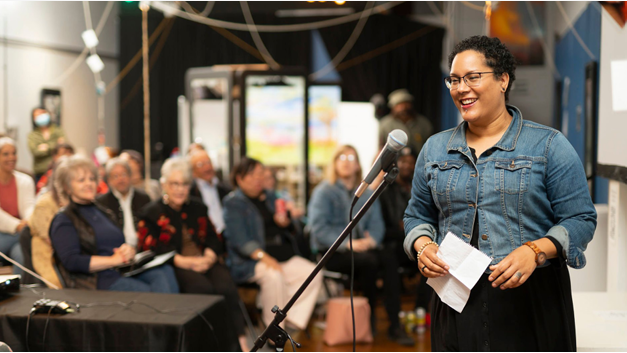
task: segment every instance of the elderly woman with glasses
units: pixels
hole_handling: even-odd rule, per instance
[[[57,265],[65,286],[69,288],[145,292],[178,293],[178,287],[172,268],[168,265],[159,266],[130,277],[123,277],[115,268],[129,263],[135,257],[135,249],[125,242],[124,233],[108,210],[94,202],[96,196],[97,180],[97,168],[91,160],[78,154],[61,161],[55,171],[55,186],[60,197],[68,201],[67,206],[63,207],[55,216],[50,227],[50,237]]]
[[[412,195],[405,214],[405,252],[413,259],[417,259],[418,267],[424,276],[432,278],[446,276],[451,267],[437,255],[439,244],[449,232],[491,258],[491,262],[472,290],[463,310],[454,310],[435,296],[432,311],[431,347],[435,351],[449,350],[464,351],[488,350],[499,351],[572,351],[576,350],[574,316],[569,275],[566,266],[581,268],[586,264],[584,252],[595,231],[596,215],[581,160],[565,136],[555,129],[525,120],[520,109],[507,103],[515,75],[516,59],[497,37],[473,36],[458,43],[449,57],[450,76],[444,80],[464,121],[457,127],[433,136],[425,144],[419,156],[413,180]]]
[[[175,251],[173,262],[175,273],[182,293],[213,294],[224,295],[235,325],[235,332],[239,335],[240,346],[246,347],[243,317],[239,305],[239,295],[228,269],[223,263],[222,256],[224,252],[223,246],[212,223],[208,217],[208,210],[201,200],[189,197],[192,175],[190,165],[185,158],[177,157],[166,160],[161,169],[161,187],[163,191],[163,198],[151,202],[142,209],[138,226],[138,250],[153,250],[158,254]]]

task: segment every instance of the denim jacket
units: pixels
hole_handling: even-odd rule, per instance
[[[413,245],[418,237],[426,235],[440,244],[449,230],[469,244],[475,222],[475,217],[479,217],[479,250],[492,258],[491,265],[497,264],[511,252],[528,241],[533,241],[546,236],[551,236],[561,244],[567,264],[574,268],[582,268],[587,263],[583,252],[592,239],[596,226],[596,212],[591,199],[583,166],[577,154],[563,134],[556,130],[539,124],[523,120],[522,115],[518,108],[508,105],[507,109],[514,118],[499,142],[481,155],[475,164],[466,141],[467,122],[433,136],[427,141],[418,158],[413,181],[412,196],[405,213],[404,221],[406,234],[404,248],[410,258],[415,259],[416,255]]]
[[[253,251],[257,249],[266,249],[264,220],[257,208],[244,194],[239,188],[226,196],[223,203],[225,223],[226,227],[223,233],[227,250],[227,265],[230,269],[232,277],[236,283],[243,283],[249,280],[254,274],[254,269],[257,261],[250,258]],[[276,198],[274,193],[266,192],[267,197],[265,201],[267,207],[273,214],[275,211],[275,202]],[[298,250],[295,246],[296,242],[290,239],[291,243],[294,248],[294,252],[298,255]]]
[[[351,199],[348,191],[342,182],[338,180],[334,185],[324,181],[314,189],[308,206],[309,222],[311,229],[311,244],[312,250],[324,250],[329,249],[348,224]],[[353,231],[354,239],[365,231],[369,232],[371,237],[376,241],[377,245],[381,244],[385,231],[379,200],[376,200],[360,221]],[[373,193],[369,188],[360,198],[353,209],[353,216],[357,213]],[[348,236],[337,251],[345,251],[348,240]]]

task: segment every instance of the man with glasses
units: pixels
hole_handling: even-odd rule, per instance
[[[192,168],[192,172],[193,180],[190,191],[190,196],[199,198],[208,208],[208,215],[211,221],[214,225],[218,234],[222,233],[225,227],[225,223],[223,215],[222,202],[224,198],[231,190],[228,186],[221,182],[217,176],[210,158],[205,150],[196,149],[191,151],[189,158]]]
[[[379,140],[380,148],[384,146],[387,140],[388,134],[395,129],[400,129],[406,133],[408,137],[408,147],[419,153],[424,143],[434,132],[433,126],[429,119],[417,113],[414,109],[413,105],[414,97],[405,89],[398,89],[389,94],[388,102],[391,112],[380,121],[379,132]]]
[[[96,198],[97,202],[106,208],[111,210],[118,224],[123,231],[125,238],[125,243],[135,247],[137,244],[136,225],[138,221],[137,217],[139,210],[151,201],[149,196],[143,191],[135,188],[131,186],[131,169],[126,160],[117,157],[111,159],[107,162],[105,172],[109,187],[108,192]]]

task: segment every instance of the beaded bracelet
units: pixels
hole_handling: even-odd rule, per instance
[[[439,245],[437,243],[433,241],[430,241],[422,245],[420,249],[417,254],[417,257],[418,261],[425,248],[429,245],[433,244],[437,246]]]

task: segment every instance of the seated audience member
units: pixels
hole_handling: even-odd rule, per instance
[[[149,188],[146,190],[145,175],[144,160],[142,156],[139,152],[132,150],[123,150],[120,154],[120,158],[127,160],[128,163],[131,169],[131,184],[134,188],[145,191],[153,201],[161,198],[162,192],[158,181],[153,179],[149,179]]]
[[[290,220],[286,212],[275,212],[275,195],[266,193],[263,188],[264,166],[257,160],[245,158],[232,171],[231,183],[238,188],[224,199],[224,205],[226,226],[225,233],[225,241],[228,249],[227,258],[233,277],[237,283],[255,282],[261,287],[260,294],[263,320],[267,326],[275,315],[270,311],[275,304],[282,308],[308,276],[316,265],[299,256],[295,241],[289,232]],[[285,321],[294,328],[302,330],[306,328],[315,305],[318,294],[322,284],[321,276],[317,276],[292,308]]]
[[[95,200],[110,211],[119,226],[123,231],[125,238],[125,243],[130,245],[135,248],[137,244],[136,226],[140,209],[150,202],[150,199],[146,193],[131,186],[130,178],[131,172],[130,167],[126,160],[117,157],[109,160],[106,165],[105,174],[109,184],[109,190],[106,194],[98,196]]]
[[[34,270],[45,279],[60,288],[63,287],[54,268],[53,250],[49,235],[50,226],[54,217],[61,207],[67,206],[68,200],[62,197],[54,186],[55,172],[56,168],[61,161],[70,157],[64,156],[54,162],[50,174],[46,173],[49,184],[42,190],[48,190],[39,196],[36,202],[34,210],[28,222],[32,236],[31,243],[31,255]]]
[[[224,251],[223,247],[217,236],[216,231],[208,216],[207,207],[199,200],[189,198],[189,191],[192,178],[189,165],[185,158],[176,157],[166,160],[161,169],[161,183],[164,193],[161,199],[153,201],[142,210],[138,227],[138,250],[152,249],[159,254],[172,251],[176,251],[173,261],[175,273],[182,293],[215,294],[224,295],[238,335],[243,349],[246,347],[243,317],[240,310],[238,292],[227,267],[221,263],[221,256]]]
[[[230,192],[230,188],[217,178],[212,162],[205,150],[193,150],[189,156],[189,160],[191,164],[193,179],[190,191],[190,196],[197,197],[202,200],[208,208],[208,215],[216,229],[218,234],[222,234],[225,227],[222,202],[225,196]]]
[[[362,178],[362,173],[357,153],[354,147],[345,145],[338,148],[328,169],[329,177],[314,189],[308,207],[311,230],[311,247],[324,253],[329,249],[348,224],[351,199]],[[377,288],[376,283],[378,269],[380,265],[378,248],[383,240],[384,232],[384,226],[378,199],[353,230],[353,242],[355,273],[355,279],[360,283],[365,295],[368,299],[371,309],[371,326],[374,332],[376,328],[376,320],[375,313],[377,298]],[[327,270],[350,274],[351,269],[351,255],[349,249],[349,238],[347,238],[332,256],[326,265]],[[358,212],[372,194],[372,190],[366,190],[354,207],[353,216]],[[400,299],[386,296],[386,310],[393,306],[392,302]],[[398,319],[397,313],[387,312],[392,323],[397,323]]]
[[[29,149],[33,155],[33,168],[35,175],[35,182],[47,171],[52,161],[52,152],[57,144],[65,143],[65,133],[57,124],[52,121],[50,112],[43,108],[37,106],[32,112],[33,129],[28,136],[28,145]]]
[[[23,263],[23,258],[19,241],[19,234],[25,225],[26,226],[29,218],[33,211],[35,203],[35,187],[33,179],[29,176],[15,170],[17,159],[17,152],[15,143],[10,137],[2,137],[0,140],[0,251],[19,263]],[[18,274],[22,272],[17,266],[13,266],[14,273]]]
[[[74,148],[70,145],[65,143],[61,143],[54,147],[52,151],[52,162],[49,167],[45,174],[38,180],[36,187],[36,191],[38,195],[44,187],[49,185],[48,181],[52,172],[52,167],[61,156],[70,156],[74,154]],[[45,192],[48,190],[44,190],[44,194]]]
[[[90,159],[76,155],[63,160],[55,170],[55,187],[62,198],[68,199],[68,205],[62,208],[54,218],[50,227],[50,237],[54,250],[55,259],[65,286],[69,288],[148,292],[177,293],[178,287],[172,266],[166,265],[156,267],[131,277],[123,277],[113,268],[127,264],[134,258],[135,248],[125,243],[124,233],[106,209],[95,203],[96,191],[97,169]]]
[[[382,262],[386,264],[384,276],[385,292],[392,297],[399,298],[399,300],[389,312],[400,312],[400,298],[402,285],[402,279],[398,271],[400,266],[410,269],[411,273],[418,272],[414,261],[410,260],[406,255],[403,248],[403,244],[405,237],[403,219],[411,194],[412,182],[417,156],[414,150],[407,147],[402,149],[397,162],[399,173],[395,181],[384,190],[380,197],[383,218],[385,223],[385,234],[382,253]],[[426,277],[422,276],[418,288],[418,294],[416,300],[416,307],[427,309],[432,293],[431,287],[426,284]],[[394,331],[389,335],[394,337]]]

